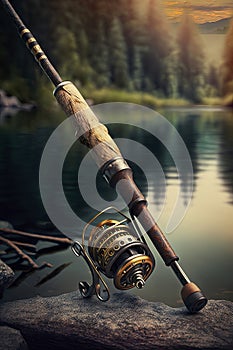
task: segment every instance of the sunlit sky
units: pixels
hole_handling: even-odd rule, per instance
[[[195,0],[188,1],[180,0],[163,0],[162,2],[165,8],[166,13],[171,20],[175,22],[179,22],[182,15],[185,10],[191,13],[196,23],[214,22],[222,19],[232,17],[233,15],[233,0],[211,0],[213,1]]]

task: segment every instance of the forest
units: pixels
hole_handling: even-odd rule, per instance
[[[123,99],[130,96],[138,96],[144,94],[148,97],[148,105],[152,96],[163,99],[184,100],[193,103],[201,103],[211,100],[221,101],[226,104],[232,104],[233,96],[233,24],[232,20],[228,30],[222,62],[219,66],[212,65],[206,58],[199,31],[188,13],[183,15],[182,21],[176,29],[168,21],[158,0],[124,0],[68,0],[64,1],[56,0],[34,0],[24,1],[12,1],[13,5],[37,39],[46,53],[65,80],[71,80],[81,88],[86,98],[93,98],[95,102],[103,102],[109,98],[115,100],[114,96]],[[42,99],[43,104],[49,102],[48,91],[51,87],[20,40],[13,25],[6,14],[0,9],[0,88],[11,94],[18,96],[22,101],[38,101]]]

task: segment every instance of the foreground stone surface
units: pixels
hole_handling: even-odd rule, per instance
[[[111,300],[103,304],[94,297],[90,299],[83,299],[74,292],[55,297],[47,298],[38,297],[26,300],[4,303],[0,305],[0,323],[20,330],[30,349],[70,349],[136,349],[165,349],[170,350],[175,349],[179,350],[186,349],[233,349],[233,303],[228,301],[209,301],[208,305],[199,313],[195,315],[188,314],[185,308],[174,309],[160,303],[152,303],[125,293],[118,293],[112,296]]]
[[[0,350],[28,350],[28,349],[27,345],[20,332],[20,331],[7,327],[3,327],[0,327]]]
[[[12,269],[0,259],[0,296],[4,288],[8,287],[13,280],[14,278],[14,273]]]

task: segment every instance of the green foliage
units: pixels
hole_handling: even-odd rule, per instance
[[[159,4],[160,0],[120,0],[116,1],[100,0],[69,0],[65,1],[49,0],[31,0],[29,7],[27,0],[17,1],[12,0],[13,5],[28,25],[58,70],[64,80],[71,80],[83,89],[100,89],[106,93],[106,99],[110,96],[118,98],[119,90],[116,95],[107,93],[108,89],[119,89],[142,92],[139,96],[147,96],[146,103],[155,105],[154,96],[158,98],[183,98],[196,102],[202,101],[205,96],[214,97],[219,93],[219,70],[215,67],[206,68],[200,36],[191,19],[185,16],[179,30],[176,43],[173,32]],[[0,25],[3,29],[0,33],[0,64],[2,68],[0,72],[1,87],[23,99],[39,100],[39,95],[42,95],[41,101],[48,103],[45,96],[49,83],[43,90],[39,70],[30,54],[19,40],[15,29],[4,12],[0,11]],[[233,76],[232,67],[232,28],[229,34],[224,57],[222,88],[223,94],[231,93]],[[122,98],[128,96],[124,91]]]
[[[48,81],[44,75],[37,74],[36,79],[36,89],[33,96],[34,100],[36,100],[39,106],[45,110],[51,110],[53,105],[54,106],[56,105],[56,101],[54,99],[52,94],[51,93],[51,89],[52,87],[50,81]]]
[[[30,88],[29,90],[29,85],[28,81],[24,78],[23,78],[16,74],[15,77],[15,79],[8,80],[4,80],[1,87],[3,89],[8,93],[18,97],[21,102],[25,101],[25,102],[31,99]]]
[[[233,103],[232,104],[233,88],[233,20],[232,20],[228,31],[227,34],[225,42],[225,46],[223,56],[222,75],[222,94],[225,98],[225,101],[231,101],[231,106]]]
[[[133,60],[132,71],[132,75],[133,89],[136,90],[141,90],[143,85],[142,83],[143,81],[143,71],[141,53],[140,48],[137,46],[135,46],[133,52]]]
[[[74,80],[78,79],[79,75],[80,59],[78,52],[76,40],[74,34],[68,29],[64,27],[58,27],[56,33],[57,39],[56,43],[56,47],[54,53],[57,58],[58,68],[62,76],[66,79]],[[64,61],[64,56],[66,58]]]
[[[4,43],[4,38],[2,33],[0,33],[0,65],[2,68],[6,60],[6,51],[4,49],[5,41]],[[3,71],[1,68],[0,73],[0,79],[4,76]]]
[[[215,65],[211,64],[206,72],[205,83],[205,96],[212,98],[220,95],[219,93],[220,89],[220,85],[219,70]]]
[[[222,104],[222,99],[219,97],[205,97],[202,99],[202,103],[205,105],[212,105],[210,106],[216,105],[218,106]]]
[[[95,78],[95,83],[97,87],[101,87],[109,85],[110,77],[109,55],[108,49],[105,32],[104,29],[103,23],[102,21],[98,23],[97,30],[97,34],[95,42],[95,45],[93,45],[93,58],[92,62],[96,73]]]
[[[82,28],[80,31],[78,36],[77,37],[77,46],[80,57],[82,61],[83,61],[87,60],[88,56],[88,52],[89,46],[88,39],[85,30]]]
[[[118,18],[114,18],[111,25],[109,33],[108,43],[109,49],[110,63],[111,81],[116,87],[123,88],[127,87],[129,78],[128,73],[127,54],[127,50],[126,45],[123,34],[121,23]]]
[[[200,102],[203,96],[204,92],[204,53],[202,48],[200,35],[195,26],[190,15],[186,14],[184,16],[178,32],[177,42],[178,44],[178,84],[179,94],[195,102]]]
[[[189,101],[182,99],[171,99],[159,98],[156,96],[148,93],[136,92],[132,92],[110,88],[94,89],[85,89],[85,87],[83,91],[86,98],[94,99],[95,104],[111,102],[128,102],[132,103],[145,105],[152,108],[156,108],[164,106],[187,106],[189,103]]]
[[[171,85],[172,87],[171,79],[172,54],[174,50],[172,37],[170,29],[165,16],[160,8],[159,0],[150,0],[148,7],[147,21],[146,25],[147,29],[148,46],[149,50],[147,51],[146,58],[146,64],[145,69],[147,77],[150,79],[152,85],[156,90],[160,90],[166,96],[173,95],[173,91],[171,91]]]

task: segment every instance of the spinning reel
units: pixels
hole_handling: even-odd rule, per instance
[[[109,207],[102,211],[90,220],[83,230],[82,237],[82,244],[74,242],[72,246],[73,252],[78,256],[83,256],[91,271],[93,280],[91,286],[86,282],[79,282],[79,288],[83,297],[89,297],[95,293],[100,300],[105,301],[109,299],[110,295],[109,289],[99,273],[101,272],[107,277],[113,279],[116,288],[122,290],[127,290],[134,287],[141,289],[152,272],[155,266],[155,260],[134,218],[131,219],[114,207]],[[116,212],[122,217],[121,221],[105,219],[101,221],[92,229],[90,225],[106,212],[111,210]],[[88,244],[88,254],[84,244],[85,239],[85,235],[88,229],[90,230]]]
[[[82,244],[75,241],[71,248],[77,256],[83,256],[91,271],[93,280],[91,286],[86,282],[80,282],[79,286],[81,293],[84,297],[89,297],[94,294],[102,301],[108,300],[110,295],[108,287],[101,276],[101,272],[109,278],[113,278],[116,288],[123,290],[131,288],[135,286],[140,289],[144,286],[146,280],[152,272],[155,265],[154,259],[143,237],[137,224],[138,220],[167,266],[171,267],[182,285],[181,296],[188,310],[192,313],[200,311],[207,304],[207,298],[195,284],[191,282],[178,263],[179,258],[174,251],[147,208],[147,202],[135,183],[133,177],[133,172],[121,154],[120,150],[110,136],[106,127],[100,123],[74,84],[63,80],[53,66],[30,31],[24,24],[8,0],[0,0],[14,22],[21,37],[43,70],[55,86],[54,94],[58,102],[69,117],[75,117],[80,135],[79,141],[90,149],[95,149],[94,156],[96,164],[111,187],[116,188],[130,210],[131,219],[115,208],[111,207],[104,210],[98,214],[85,226],[82,236]],[[115,220],[103,220],[92,229],[90,225],[98,218],[110,209],[114,209],[117,213],[123,217],[121,221]],[[86,230],[89,229],[88,253],[84,245]]]

